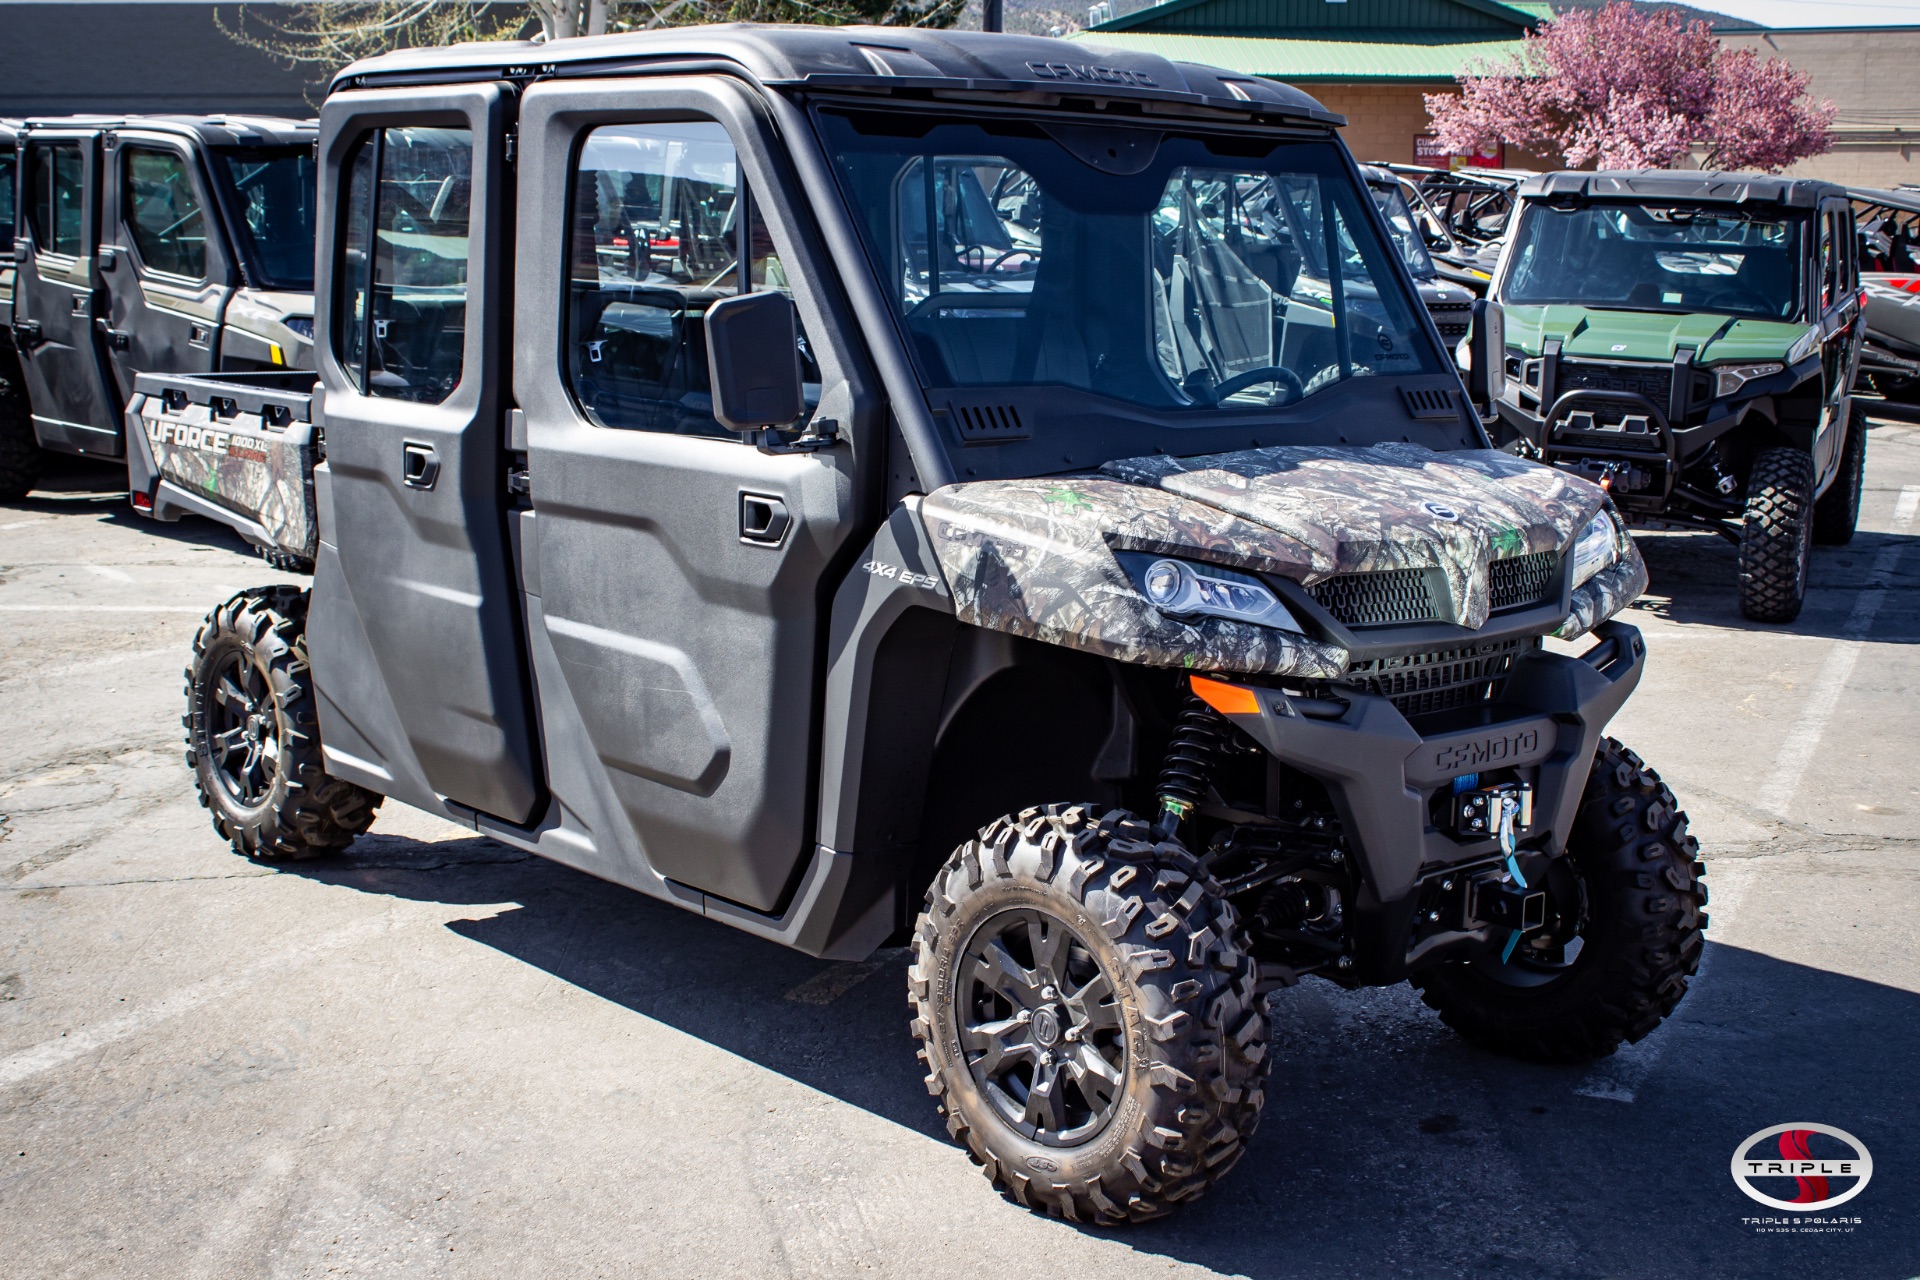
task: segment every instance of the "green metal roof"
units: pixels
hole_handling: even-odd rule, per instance
[[[1169,34],[1135,31],[1088,30],[1071,35],[1068,39],[1220,67],[1250,75],[1288,81],[1451,81],[1472,62],[1501,63],[1518,53],[1523,42],[1519,39],[1446,43],[1339,40]]]

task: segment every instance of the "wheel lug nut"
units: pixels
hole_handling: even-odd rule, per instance
[[[1041,992],[1042,999],[1052,1000],[1056,995],[1055,987],[1050,986],[1044,986]]]

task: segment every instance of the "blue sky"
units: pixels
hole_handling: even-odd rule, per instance
[[[1696,7],[1724,13],[1777,28],[1801,27],[1896,25],[1920,25],[1920,0],[1687,0]]]

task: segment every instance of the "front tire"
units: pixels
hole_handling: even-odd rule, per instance
[[[11,367],[6,353],[0,349],[0,501],[17,501],[27,496],[39,481],[44,458],[33,429],[30,408],[24,388],[19,381],[17,367]]]
[[[1695,860],[1698,846],[1672,793],[1639,757],[1609,737],[1597,755],[1569,841],[1561,876],[1548,876],[1549,927],[1508,959],[1450,963],[1416,974],[1412,983],[1447,1025],[1482,1047],[1534,1062],[1567,1063],[1597,1059],[1647,1035],[1676,1008],[1700,962],[1706,918],[1705,864]]]
[[[1811,552],[1815,477],[1812,459],[1806,452],[1791,448],[1773,448],[1758,453],[1751,472],[1740,545],[1741,610],[1748,619],[1782,624],[1796,619],[1804,603]]]
[[[1816,501],[1812,536],[1814,542],[1823,545],[1845,545],[1851,541],[1855,533],[1864,485],[1864,470],[1868,423],[1864,407],[1854,401],[1850,409],[1838,472],[1826,492]]]
[[[210,809],[215,829],[240,855],[267,862],[309,859],[339,852],[370,827],[381,796],[326,773],[319,742],[316,708],[304,636],[309,593],[287,585],[242,591],[214,610],[195,638],[192,663],[186,670],[186,755],[203,807]]]
[[[1267,1021],[1234,911],[1194,857],[1177,842],[1159,841],[1145,822],[1123,811],[1064,805],[1031,809],[997,820],[956,851],[935,878],[916,926],[910,982],[914,1034],[949,1130],[1003,1191],[1024,1205],[1077,1221],[1116,1223],[1151,1219],[1204,1192],[1237,1161],[1260,1116],[1266,1067]]]

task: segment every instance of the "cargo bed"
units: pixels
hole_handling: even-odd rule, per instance
[[[310,371],[267,372],[207,375],[140,374],[126,410],[129,493],[136,511],[163,521],[177,520],[183,513],[201,516],[234,528],[278,567],[310,573],[317,543],[312,470],[324,455],[322,432],[313,423],[311,407],[316,374]]]

